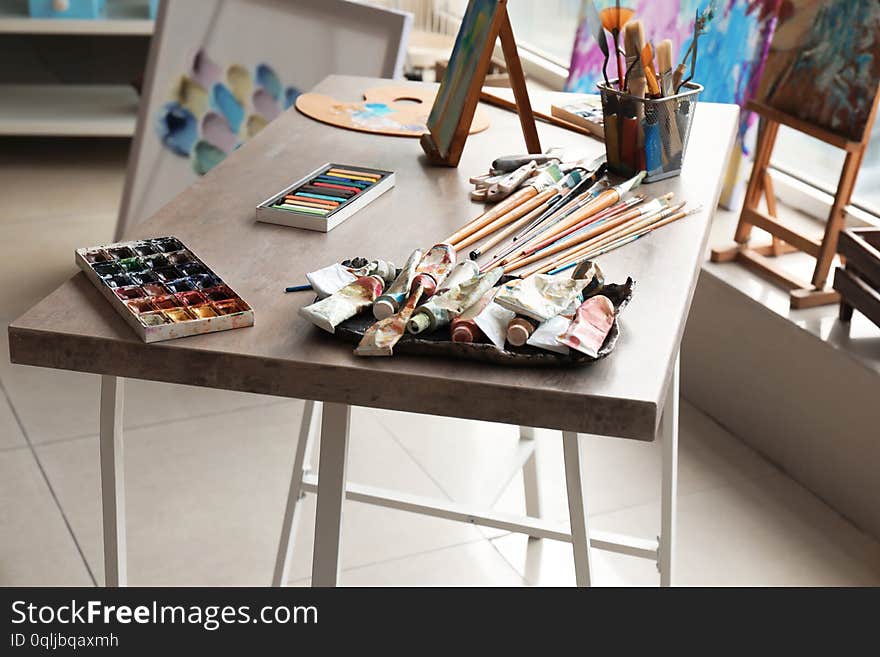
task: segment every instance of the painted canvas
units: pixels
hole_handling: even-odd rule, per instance
[[[711,102],[734,103],[742,106],[755,96],[767,56],[768,45],[776,27],[777,8],[783,0],[714,0],[715,14],[707,34],[701,37],[694,80],[706,88],[700,100]],[[621,0],[621,9],[634,10],[633,17],[643,21],[648,41],[656,45],[665,38],[670,38],[677,53],[676,62],[680,61],[690,44],[696,13],[709,5],[711,0]],[[597,93],[596,83],[602,80],[603,55],[582,19],[578,29],[565,91],[581,93]],[[747,116],[741,123],[740,136],[744,134],[751,121]],[[612,60],[608,66],[609,77],[616,77],[616,67]],[[597,2],[598,9],[614,7],[614,2]],[[613,50],[610,34],[606,32],[609,48]]]
[[[428,127],[432,135],[435,147],[442,156],[446,156],[449,152],[451,144],[463,110],[466,97],[477,69],[478,63],[487,46],[487,41],[496,35],[492,29],[497,13],[504,3],[497,0],[470,0],[457,36],[445,75],[442,81],[434,104],[428,118]]]
[[[765,73],[757,96],[771,106],[855,141],[862,141],[880,80],[880,2],[876,0],[786,0],[792,14],[778,28],[772,40]]]

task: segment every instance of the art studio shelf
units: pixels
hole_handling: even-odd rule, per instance
[[[138,97],[134,89],[126,85],[22,85],[2,84],[0,88],[0,135],[83,136],[100,136],[129,137],[134,134],[137,115]]]
[[[108,3],[106,19],[84,19],[32,18],[28,15],[26,2],[4,3],[0,8],[0,34],[100,35],[108,35],[149,36],[153,34],[154,21],[149,18],[148,3],[144,0],[118,0]]]

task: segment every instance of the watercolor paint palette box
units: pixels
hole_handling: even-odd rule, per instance
[[[76,263],[116,310],[146,343],[206,333],[250,326],[254,325],[254,313],[249,305],[177,238],[170,236],[77,249],[75,253]]]
[[[395,182],[394,172],[349,165],[327,163],[261,203],[256,209],[256,217],[258,221],[324,232],[328,232],[394,186]]]

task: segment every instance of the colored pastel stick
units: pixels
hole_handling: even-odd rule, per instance
[[[298,193],[304,192],[309,193],[323,194],[328,193],[327,188],[318,187],[313,185],[304,185],[297,190]],[[339,197],[346,199],[355,195],[355,192],[351,192],[343,190],[333,190],[332,193],[335,197]]]
[[[359,180],[363,182],[373,183],[377,182],[375,178],[367,178],[364,176],[357,176],[349,174],[334,173],[328,172],[323,175],[333,178],[344,178],[347,180]]]
[[[293,205],[311,207],[328,211],[335,209],[315,202],[299,201],[291,201],[285,200],[279,205]]]
[[[346,178],[331,176],[318,176],[312,182],[312,184],[319,182],[347,185],[352,187],[356,187],[360,189],[367,189],[373,185],[370,183],[360,181],[352,180]]]
[[[311,183],[315,186],[325,187],[330,188],[348,191],[354,192],[356,194],[362,191],[360,188],[341,185],[333,183],[317,182],[318,181]]]
[[[373,181],[378,180],[382,177],[381,174],[350,170],[339,168],[332,168],[327,171],[327,173],[331,173],[340,174],[344,176],[353,176],[362,178]]]
[[[335,201],[343,203],[349,199],[339,197],[335,197],[327,195],[321,194],[317,194],[309,192],[299,192],[297,195],[299,196],[320,199]]]
[[[329,173],[323,173],[315,178],[324,178],[334,180],[346,180],[361,185],[370,185],[375,184],[376,180],[365,180],[361,177],[351,177],[339,174]]]
[[[281,209],[320,215],[325,215],[329,213],[329,211],[316,208],[297,205],[283,204],[285,205],[275,206]]]
[[[284,200],[299,201],[305,201],[314,203],[318,203],[325,206],[329,207],[334,208],[340,205],[341,203],[337,201],[332,201],[320,199],[316,199],[307,197],[303,197],[296,195],[287,195]]]

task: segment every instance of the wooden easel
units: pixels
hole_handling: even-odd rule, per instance
[[[496,41],[499,37],[527,148],[529,153],[538,153],[542,152],[523,72],[506,6],[508,0],[496,0],[497,6],[489,31],[473,75],[468,80],[468,89],[459,114],[455,119],[457,124],[447,153],[442,153],[438,147],[436,127],[429,125],[429,132],[421,136],[420,142],[429,160],[433,164],[454,167],[458,165],[485,79],[489,69]],[[456,43],[456,49],[463,40],[460,33]],[[447,77],[442,84],[452,84]],[[451,74],[451,66],[447,71],[447,76]]]
[[[755,112],[765,120],[758,139],[753,167],[735,236],[736,246],[726,249],[714,249],[711,253],[711,261],[718,262],[736,261],[780,286],[790,290],[790,304],[792,308],[805,308],[838,302],[839,296],[835,290],[825,287],[836,251],[839,233],[844,226],[846,213],[869,139],[880,96],[875,93],[874,101],[861,141],[853,141],[831,131],[758,102],[750,101],[745,108]],[[822,239],[800,233],[777,217],[772,181],[768,168],[780,124],[787,126],[845,151],[846,157]],[[807,253],[817,259],[812,279],[809,283],[790,274],[773,262],[770,258],[797,251]],[[749,242],[753,225],[772,234],[772,241],[769,245],[750,246]],[[762,194],[766,197],[768,213],[764,213],[758,208]]]

